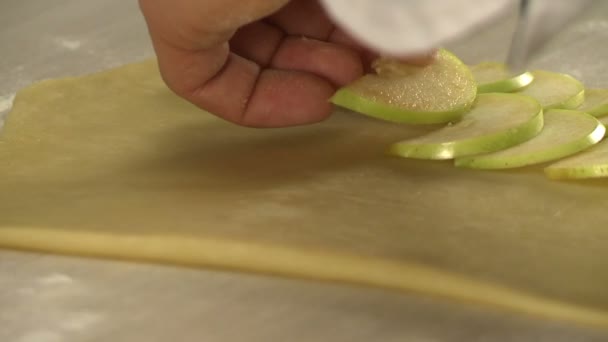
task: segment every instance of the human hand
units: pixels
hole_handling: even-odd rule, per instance
[[[203,109],[233,123],[254,127],[283,127],[317,122],[329,116],[333,109],[328,100],[336,89],[360,77],[368,67],[375,54],[358,44],[333,24],[316,0],[138,0],[147,22],[163,79],[175,93]],[[429,56],[409,59],[413,64],[428,64]]]

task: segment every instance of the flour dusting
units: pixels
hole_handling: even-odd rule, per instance
[[[0,115],[4,112],[5,112],[11,109],[15,96],[15,94],[7,94],[9,95],[0,96]]]
[[[79,50],[82,45],[82,43],[80,40],[70,39],[62,37],[59,37],[55,39],[55,43],[61,47],[62,47],[68,50],[73,51]]]
[[[73,279],[67,275],[55,273],[44,277],[39,278],[38,281],[40,284],[49,286],[60,285],[64,285],[71,284],[73,283]]]

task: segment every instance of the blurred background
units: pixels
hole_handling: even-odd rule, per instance
[[[533,319],[410,294],[355,287],[223,272],[64,257],[0,250],[0,341],[14,342],[113,341],[253,341],[425,341],[608,341],[607,334],[560,323]],[[79,75],[153,57],[145,26],[135,1],[114,0],[96,1],[62,0],[3,0],[0,4],[0,113],[7,114],[16,91],[38,80]],[[570,73],[592,87],[608,87],[608,69],[605,62],[608,52],[608,1],[597,1],[580,19],[572,24],[532,60],[532,67]],[[472,36],[447,46],[469,64],[485,60],[504,60],[516,20],[511,16]]]

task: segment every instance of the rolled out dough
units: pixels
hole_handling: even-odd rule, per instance
[[[173,96],[163,85],[153,60],[83,77],[42,82],[19,92],[0,143],[0,247],[233,269],[326,280],[349,282],[422,293],[557,319],[608,328],[608,190],[604,181],[589,183],[558,183],[547,180],[539,170],[499,173],[456,169],[448,162],[420,162],[387,157],[382,152],[389,143],[421,133],[424,129],[382,123],[347,113],[338,113],[327,122],[307,127],[259,130],[238,127],[221,121]]]

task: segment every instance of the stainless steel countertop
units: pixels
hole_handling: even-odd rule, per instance
[[[608,341],[608,335],[601,332],[484,309],[436,299],[372,289],[226,272],[35,254],[3,250],[0,256],[0,342],[118,341],[271,341],[454,341]],[[5,0],[0,5],[0,113],[5,112],[15,91],[37,80],[82,74],[153,56],[135,1],[107,0],[100,2],[69,0]],[[570,72],[592,85],[601,85],[600,71],[606,66],[600,60],[608,49],[601,46],[580,55],[581,44],[592,44],[608,35],[608,22],[592,10],[593,17],[560,39],[578,44],[559,51],[555,49],[536,60],[537,65]],[[505,41],[497,38],[509,33],[510,23],[506,22],[453,47],[467,61],[501,57],[506,47]]]

